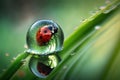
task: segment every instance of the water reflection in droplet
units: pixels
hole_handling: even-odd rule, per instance
[[[34,74],[38,77],[42,78],[46,78],[56,66],[57,66],[60,61],[60,57],[56,55],[40,56],[36,55],[34,56],[32,56],[29,62],[29,67],[33,74]]]

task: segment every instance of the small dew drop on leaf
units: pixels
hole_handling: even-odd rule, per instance
[[[100,6],[99,9],[102,10],[106,8],[106,6]]]
[[[88,19],[82,19],[82,22],[84,22]]]
[[[104,13],[106,14],[115,9],[120,3],[120,2],[117,4],[112,6],[108,9],[103,12]]]
[[[96,27],[95,25],[95,30],[99,30],[101,28],[98,24]]]
[[[98,11],[100,10],[97,10],[96,9],[95,14],[100,12]]]
[[[90,11],[89,13],[92,15],[96,14],[95,13],[95,11]]]
[[[87,20],[91,21],[94,20],[94,17],[92,16]]]
[[[22,59],[21,62],[24,63],[27,61],[24,59]]]
[[[70,54],[70,56],[74,56],[76,54],[74,52]]]
[[[67,68],[66,64],[64,67],[63,65],[63,69],[67,69]]]
[[[105,2],[106,4],[110,4],[112,2],[110,0],[106,0]]]

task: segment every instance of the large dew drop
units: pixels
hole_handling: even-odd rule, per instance
[[[27,33],[27,44],[28,48],[27,52],[34,54],[45,55],[60,51],[62,50],[63,43],[64,37],[63,31],[62,30],[59,25],[55,23],[51,20],[39,20],[35,22],[29,29]]]
[[[38,77],[42,78],[46,78],[50,73],[58,64],[60,60],[60,58],[58,56],[54,55],[43,56],[35,55],[36,56],[32,56],[29,62],[29,67],[33,74],[34,74]]]

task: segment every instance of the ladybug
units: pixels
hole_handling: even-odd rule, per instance
[[[45,76],[47,76],[53,69],[49,67],[51,66],[48,66],[40,62],[38,62],[37,65],[37,69],[39,72],[40,73]]]
[[[49,42],[51,39],[52,35],[53,35],[58,32],[56,31],[59,30],[51,25],[47,25],[49,26],[44,26],[40,28],[39,29],[36,34],[36,38],[37,42],[40,46],[42,46]]]

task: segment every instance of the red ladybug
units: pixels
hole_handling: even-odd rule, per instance
[[[42,75],[46,76],[54,69],[50,68],[50,66],[48,66],[40,62],[38,62],[37,65],[37,69]]]
[[[44,45],[48,42],[49,42],[52,36],[52,33],[50,29],[46,26],[42,27],[38,30],[38,31],[36,35],[36,38],[37,42],[40,46]]]

